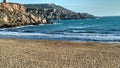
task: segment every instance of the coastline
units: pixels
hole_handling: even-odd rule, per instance
[[[56,68],[62,67],[68,68],[79,67],[84,68],[89,67],[94,68],[98,67],[103,68],[118,68],[120,65],[120,43],[106,43],[82,42],[75,42],[63,41],[59,41],[37,40],[32,40],[14,39],[0,39],[0,59],[1,59],[0,63],[1,63],[0,67],[5,68],[13,67],[17,67],[24,68],[24,67],[31,68],[42,67],[47,68],[51,67]]]

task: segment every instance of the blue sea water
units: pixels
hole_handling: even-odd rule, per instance
[[[120,42],[120,17],[118,16],[114,16],[112,17],[101,17],[96,19],[76,20],[54,20],[55,24],[38,25],[32,26],[33,25],[29,26],[20,27],[12,28],[8,28],[0,29],[0,38],[15,38],[24,39],[41,40],[61,40],[72,41],[76,41],[93,42]]]

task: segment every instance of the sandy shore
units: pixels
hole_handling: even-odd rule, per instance
[[[81,42],[83,43],[78,42],[74,42],[58,41],[44,41],[38,40],[34,41],[30,40],[26,40],[10,39],[0,39],[0,68],[119,68],[120,66],[120,44],[101,43],[87,43]]]

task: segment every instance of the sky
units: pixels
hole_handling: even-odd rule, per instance
[[[53,3],[64,7],[73,11],[78,12],[85,13],[83,12],[88,13],[98,16],[120,16],[120,0],[10,0],[8,1],[13,2],[25,4],[33,4],[34,2],[34,4],[49,3]],[[0,0],[1,1],[3,0]]]

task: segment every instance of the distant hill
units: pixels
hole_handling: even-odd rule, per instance
[[[41,16],[50,20],[59,20],[63,19],[61,20],[70,19],[85,19],[92,18],[96,18],[96,17],[90,14],[86,13],[77,13],[75,12],[62,7],[54,4],[24,4],[26,8],[26,11],[32,13],[36,15]]]

